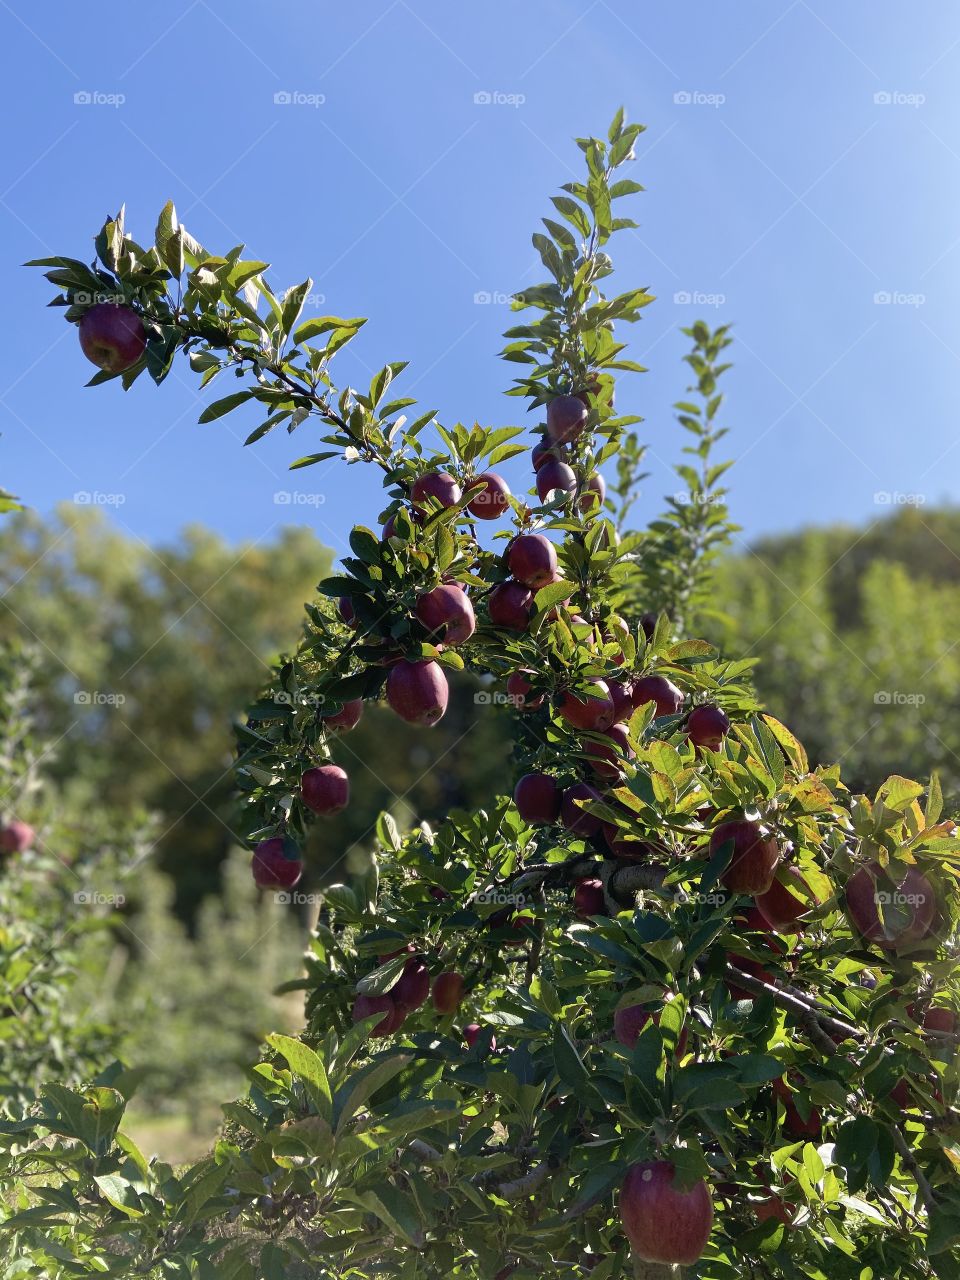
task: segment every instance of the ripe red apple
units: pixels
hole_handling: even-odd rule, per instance
[[[584,744],[584,752],[588,756],[591,769],[597,776],[609,779],[617,779],[621,777],[623,761],[635,758],[635,753],[631,744],[628,731],[623,724],[614,723],[604,732],[604,736],[609,740],[609,744],[589,741]]]
[[[146,335],[140,315],[131,307],[115,303],[103,302],[96,304],[83,314],[79,324],[79,340],[84,355],[99,368],[114,373],[123,372],[137,363],[143,355],[146,345]]]
[[[494,472],[486,472],[477,476],[471,483],[471,487],[483,481],[485,488],[467,504],[467,508],[477,519],[490,520],[496,519],[509,509],[510,490],[505,480]]]
[[[688,719],[687,728],[689,739],[698,747],[706,747],[712,750],[719,750],[726,735],[730,728],[730,720],[719,707],[708,704],[701,704],[693,709]]]
[[[788,1227],[793,1225],[795,1214],[794,1206],[789,1206],[779,1196],[771,1195],[766,1199],[754,1205],[755,1214],[760,1223],[771,1219],[775,1219]]]
[[[656,717],[679,713],[683,703],[683,694],[666,676],[648,675],[637,680],[633,687],[633,705],[636,710],[650,702],[656,703]]]
[[[546,420],[547,434],[553,443],[564,443],[575,440],[584,430],[588,421],[588,411],[582,400],[572,394],[555,397],[547,406]]]
[[[578,806],[575,801],[587,801],[596,802],[602,800],[599,790],[584,782],[578,782],[564,791],[561,798],[561,807],[560,814],[562,823],[570,832],[584,838],[588,838],[599,833],[602,826],[601,820]]]
[[[733,850],[729,864],[721,875],[721,881],[730,892],[739,895],[758,895],[766,893],[772,886],[780,859],[780,849],[775,839],[768,835],[757,823],[742,818],[720,823],[712,832],[709,848],[711,858],[726,842],[733,841]]]
[[[400,537],[401,536],[396,529],[396,511],[387,520],[383,527],[381,535],[381,541],[386,541],[393,537]],[[421,525],[423,522],[423,515],[416,509],[411,510],[406,513],[411,521],[415,525]]]
[[[674,1189],[676,1169],[672,1162],[660,1160],[636,1164],[629,1169],[621,1188],[619,1203],[620,1217],[634,1253],[643,1262],[690,1266],[701,1258],[708,1242],[713,1224],[713,1207],[707,1184],[702,1179],[685,1192]]]
[[[614,722],[615,710],[608,686],[604,680],[590,681],[590,692],[584,698],[568,689],[562,696],[558,706],[558,711],[561,717],[576,728],[589,731],[602,732],[608,729]]]
[[[608,914],[606,907],[603,883],[599,878],[585,878],[577,881],[573,897],[573,903],[574,911],[578,918],[585,920],[595,916]]]
[[[556,459],[551,458],[545,461],[538,469],[536,475],[536,489],[541,502],[546,502],[552,492],[557,491],[563,493],[572,494],[577,486],[576,475],[570,466]]]
[[[643,1005],[618,1006],[614,1014],[614,1033],[617,1040],[626,1048],[633,1049],[636,1045],[641,1032],[651,1019],[659,1026],[660,1012],[647,1010]],[[681,1058],[685,1055],[688,1039],[687,1028],[682,1027],[676,1047],[676,1057]],[[663,996],[666,1003],[674,997],[667,991]]]
[[[433,726],[443,717],[447,706],[449,691],[445,673],[435,661],[421,661],[411,662],[403,660],[392,667],[387,677],[386,694],[389,705],[400,717],[409,723],[426,727]]]
[[[355,699],[344,702],[342,709],[335,714],[322,716],[325,728],[347,732],[356,727],[362,717],[364,704],[362,699]]]
[[[848,880],[845,891],[847,913],[852,923],[866,941],[875,943],[884,949],[895,952],[913,946],[928,936],[938,914],[938,906],[934,889],[926,876],[913,867],[906,869],[893,894],[886,887],[889,877],[884,879],[880,863],[872,862],[859,868]],[[900,874],[898,869],[890,868],[894,875]]]
[[[298,847],[291,839],[277,836],[261,842],[255,848],[252,863],[252,870],[255,883],[258,888],[293,888],[299,881],[303,872],[303,866]]]
[[[411,487],[410,497],[415,509],[423,514],[423,505],[431,498],[436,500],[443,508],[449,508],[459,502],[462,496],[461,488],[454,477],[445,472],[429,472],[417,478]]]
[[[350,790],[348,775],[341,767],[333,765],[325,765],[308,770],[304,773],[301,780],[301,798],[306,806],[319,815],[332,815],[340,812],[349,804]]]
[[[956,1032],[957,1026],[957,1016],[953,1010],[944,1006],[930,1006],[925,1012],[923,1024],[925,1029],[950,1034]]]
[[[27,823],[17,819],[12,819],[0,828],[0,853],[16,853],[23,852],[32,847],[36,837],[34,829]]]
[[[783,1126],[786,1133],[796,1139],[807,1138],[812,1139],[821,1137],[822,1132],[822,1117],[818,1107],[811,1105],[808,1116],[805,1120],[793,1100],[793,1093],[785,1077],[781,1077],[773,1082],[773,1092],[783,1103],[786,1113]]]
[[[444,1015],[453,1013],[459,1008],[464,992],[464,979],[460,973],[453,971],[448,971],[438,975],[433,984],[432,991],[432,1000],[435,1010],[439,1013]]]
[[[397,1007],[393,999],[388,995],[365,995],[361,994],[356,996],[352,1011],[352,1022],[357,1023],[378,1013],[383,1013],[384,1017],[379,1023],[375,1024],[369,1034],[376,1037],[385,1036],[399,1029],[406,1017],[406,1011]]]
[[[517,782],[514,793],[514,801],[519,812],[524,821],[532,825],[554,824],[559,817],[561,796],[554,777],[541,773],[533,772],[521,777]]]
[[[348,626],[356,630],[357,620],[355,609],[352,600],[349,596],[341,596],[338,600],[337,607],[341,620]]]
[[[387,993],[398,1008],[406,1013],[417,1009],[423,1005],[428,997],[430,989],[429,971],[425,963],[418,957],[412,956],[405,963],[400,976]]]
[[[509,580],[496,586],[488,597],[488,609],[490,620],[494,625],[517,631],[527,631],[534,606],[533,594],[527,586],[519,582]]]
[[[606,494],[606,484],[604,478],[599,472],[591,474],[582,488],[580,496],[577,503],[578,509],[582,512],[594,511],[598,512],[602,509]]]
[[[756,905],[763,917],[770,927],[782,933],[796,933],[802,931],[803,926],[797,922],[813,908],[814,903],[807,897],[797,895],[779,879],[775,878],[769,890],[756,898]],[[799,868],[788,865],[781,873],[789,880],[793,881],[795,885],[809,887]]]
[[[533,672],[525,671],[516,671],[509,676],[507,682],[507,692],[514,706],[521,711],[530,711],[539,708],[545,700],[545,694],[542,693],[532,698],[530,696],[532,686],[528,677]]]
[[[535,473],[547,462],[551,460],[563,461],[565,452],[562,447],[553,445],[545,435],[531,450],[531,459]]]
[[[542,534],[525,534],[514,539],[507,552],[507,561],[509,569],[515,579],[534,589],[538,589],[553,581],[557,572],[558,564],[556,551],[552,542]]]
[[[448,646],[455,647],[469,639],[475,631],[475,617],[472,602],[462,589],[452,584],[441,584],[418,598],[416,605],[416,617],[429,632],[440,632],[439,639]]]
[[[476,1043],[482,1029],[479,1024],[473,1023],[464,1028],[463,1035],[468,1048],[473,1048]],[[496,1050],[497,1044],[495,1037],[492,1037],[490,1044],[490,1051]]]
[[[658,619],[657,615],[646,611],[640,618],[640,624],[645,637],[648,642],[652,640],[655,633]]]
[[[614,721],[618,723],[628,721],[634,710],[632,695],[632,685],[622,680],[607,680],[608,690],[614,706]]]

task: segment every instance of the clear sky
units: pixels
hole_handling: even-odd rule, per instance
[[[495,357],[510,319],[503,297],[538,276],[529,239],[553,192],[580,168],[572,135],[603,131],[618,104],[646,125],[633,174],[648,190],[630,203],[641,228],[614,241],[621,287],[645,283],[659,298],[625,336],[650,373],[626,378],[617,403],[644,415],[654,463],[640,515],[657,511],[681,442],[669,408],[685,389],[680,328],[698,316],[735,325],[734,370],[727,378],[734,515],[749,536],[817,521],[874,519],[889,507],[875,495],[917,495],[929,502],[958,497],[960,198],[960,6],[922,0],[759,0],[629,3],[624,0],[491,0],[474,6],[419,0],[215,4],[206,0],[100,7],[0,2],[7,123],[2,203],[5,337],[0,358],[0,481],[42,512],[80,492],[122,496],[110,512],[126,530],[154,542],[198,518],[232,538],[262,539],[284,521],[306,522],[339,551],[352,522],[372,522],[380,505],[377,478],[341,466],[286,475],[287,463],[317,447],[312,426],[242,449],[252,416],[196,425],[205,399],[184,363],[159,391],[145,376],[132,391],[82,387],[91,372],[60,312],[44,309],[51,287],[21,261],[56,252],[88,258],[101,220],[126,201],[130,231],[148,239],[163,201],[173,198],[187,227],[212,251],[243,241],[281,287],[315,277],[315,312],[372,317],[365,331],[335,365],[339,383],[361,384],[388,358],[412,361],[397,393],[414,394],[448,421],[518,422],[518,402],[502,397],[512,371]],[[317,506],[276,504],[279,491],[321,494]]]

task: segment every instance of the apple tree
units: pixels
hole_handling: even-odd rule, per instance
[[[503,357],[519,370],[510,392],[534,416],[533,442],[520,426],[444,425],[392,389],[405,365],[387,363],[364,389],[335,386],[331,364],[363,321],[301,315],[310,282],[277,298],[260,260],[206,251],[165,207],[150,248],[129,238],[121,215],[96,237],[97,260],[42,261],[102,381],[163,380],[181,351],[204,383],[232,380],[201,421],[253,406],[264,415],[249,441],[276,429],[317,432],[295,469],[330,461],[378,468],[386,490],[378,521],[352,529],[349,555],[308,607],[303,637],[239,729],[237,780],[246,800],[253,875],[260,888],[295,896],[305,831],[351,802],[339,740],[377,698],[428,734],[463,668],[482,676],[489,710],[513,737],[514,778],[482,808],[404,832],[384,816],[364,875],[325,890],[305,969],[308,1021],[301,1038],[272,1036],[245,1099],[225,1106],[226,1126],[210,1157],[185,1171],[146,1160],[122,1133],[122,1081],[100,1080],[70,1096],[49,1091],[4,1131],[5,1167],[24,1181],[17,1212],[3,1225],[30,1274],[264,1277],[539,1278],[692,1275],[707,1280],[878,1280],[960,1276],[960,1113],[957,1109],[957,827],[943,816],[939,784],[892,775],[873,796],[849,794],[837,766],[811,766],[801,742],[752,695],[749,660],[722,655],[686,630],[709,601],[707,570],[727,531],[717,443],[726,329],[690,328],[693,386],[677,410],[691,443],[666,515],[638,533],[622,518],[643,461],[634,418],[615,407],[614,375],[638,370],[616,333],[654,300],[645,288],[605,294],[622,201],[642,188],[621,174],[641,130],[618,113],[605,139],[579,138],[586,174],[563,188],[534,240],[548,278],[518,295]],[[533,468],[531,490],[515,496],[496,468],[515,455]],[[617,466],[609,500],[602,469]]]

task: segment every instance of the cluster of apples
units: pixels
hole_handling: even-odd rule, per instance
[[[400,1029],[409,1015],[422,1007],[429,998],[436,1013],[441,1016],[456,1014],[466,993],[463,975],[454,970],[444,970],[431,980],[428,966],[423,956],[417,953],[412,942],[403,950],[378,956],[378,963],[382,964],[407,954],[401,974],[387,992],[379,995],[357,994],[352,1007],[353,1023],[382,1014],[382,1018],[372,1026],[370,1033],[374,1038],[391,1035]],[[479,1024],[472,1023],[463,1028],[462,1037],[470,1049],[475,1045],[482,1029]],[[496,1042],[492,1039],[490,1049],[496,1049]]]

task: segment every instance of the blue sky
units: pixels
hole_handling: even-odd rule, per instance
[[[670,409],[685,387],[682,326],[698,316],[735,325],[734,370],[726,380],[733,512],[748,537],[813,522],[874,520],[890,507],[875,495],[918,495],[927,502],[957,498],[958,274],[960,270],[960,8],[885,0],[738,0],[737,4],[491,1],[481,6],[378,0],[355,5],[176,2],[103,11],[11,1],[1,8],[9,130],[2,200],[6,334],[0,359],[0,481],[42,512],[80,492],[123,496],[109,511],[122,527],[152,543],[199,519],[234,539],[267,539],[281,522],[305,521],[339,551],[352,522],[372,522],[380,506],[379,481],[353,467],[286,475],[287,463],[316,447],[312,426],[242,449],[252,417],[196,425],[205,399],[185,364],[158,390],[144,377],[133,391],[82,387],[91,372],[60,313],[45,309],[47,282],[18,264],[53,251],[92,257],[91,235],[124,200],[132,233],[147,238],[163,201],[173,198],[187,227],[212,251],[243,241],[281,287],[315,277],[316,312],[372,317],[336,369],[340,383],[361,384],[388,358],[412,361],[400,387],[449,421],[518,422],[518,402],[503,398],[511,370],[495,358],[510,313],[501,298],[538,276],[529,239],[553,192],[579,168],[572,136],[604,129],[619,102],[646,125],[633,175],[648,188],[631,210],[642,226],[614,243],[620,286],[648,285],[659,299],[627,334],[631,354],[652,370],[623,384],[617,403],[645,416],[653,470],[638,514],[657,512],[681,443]],[[321,494],[318,505],[282,506],[273,497],[282,490]]]

